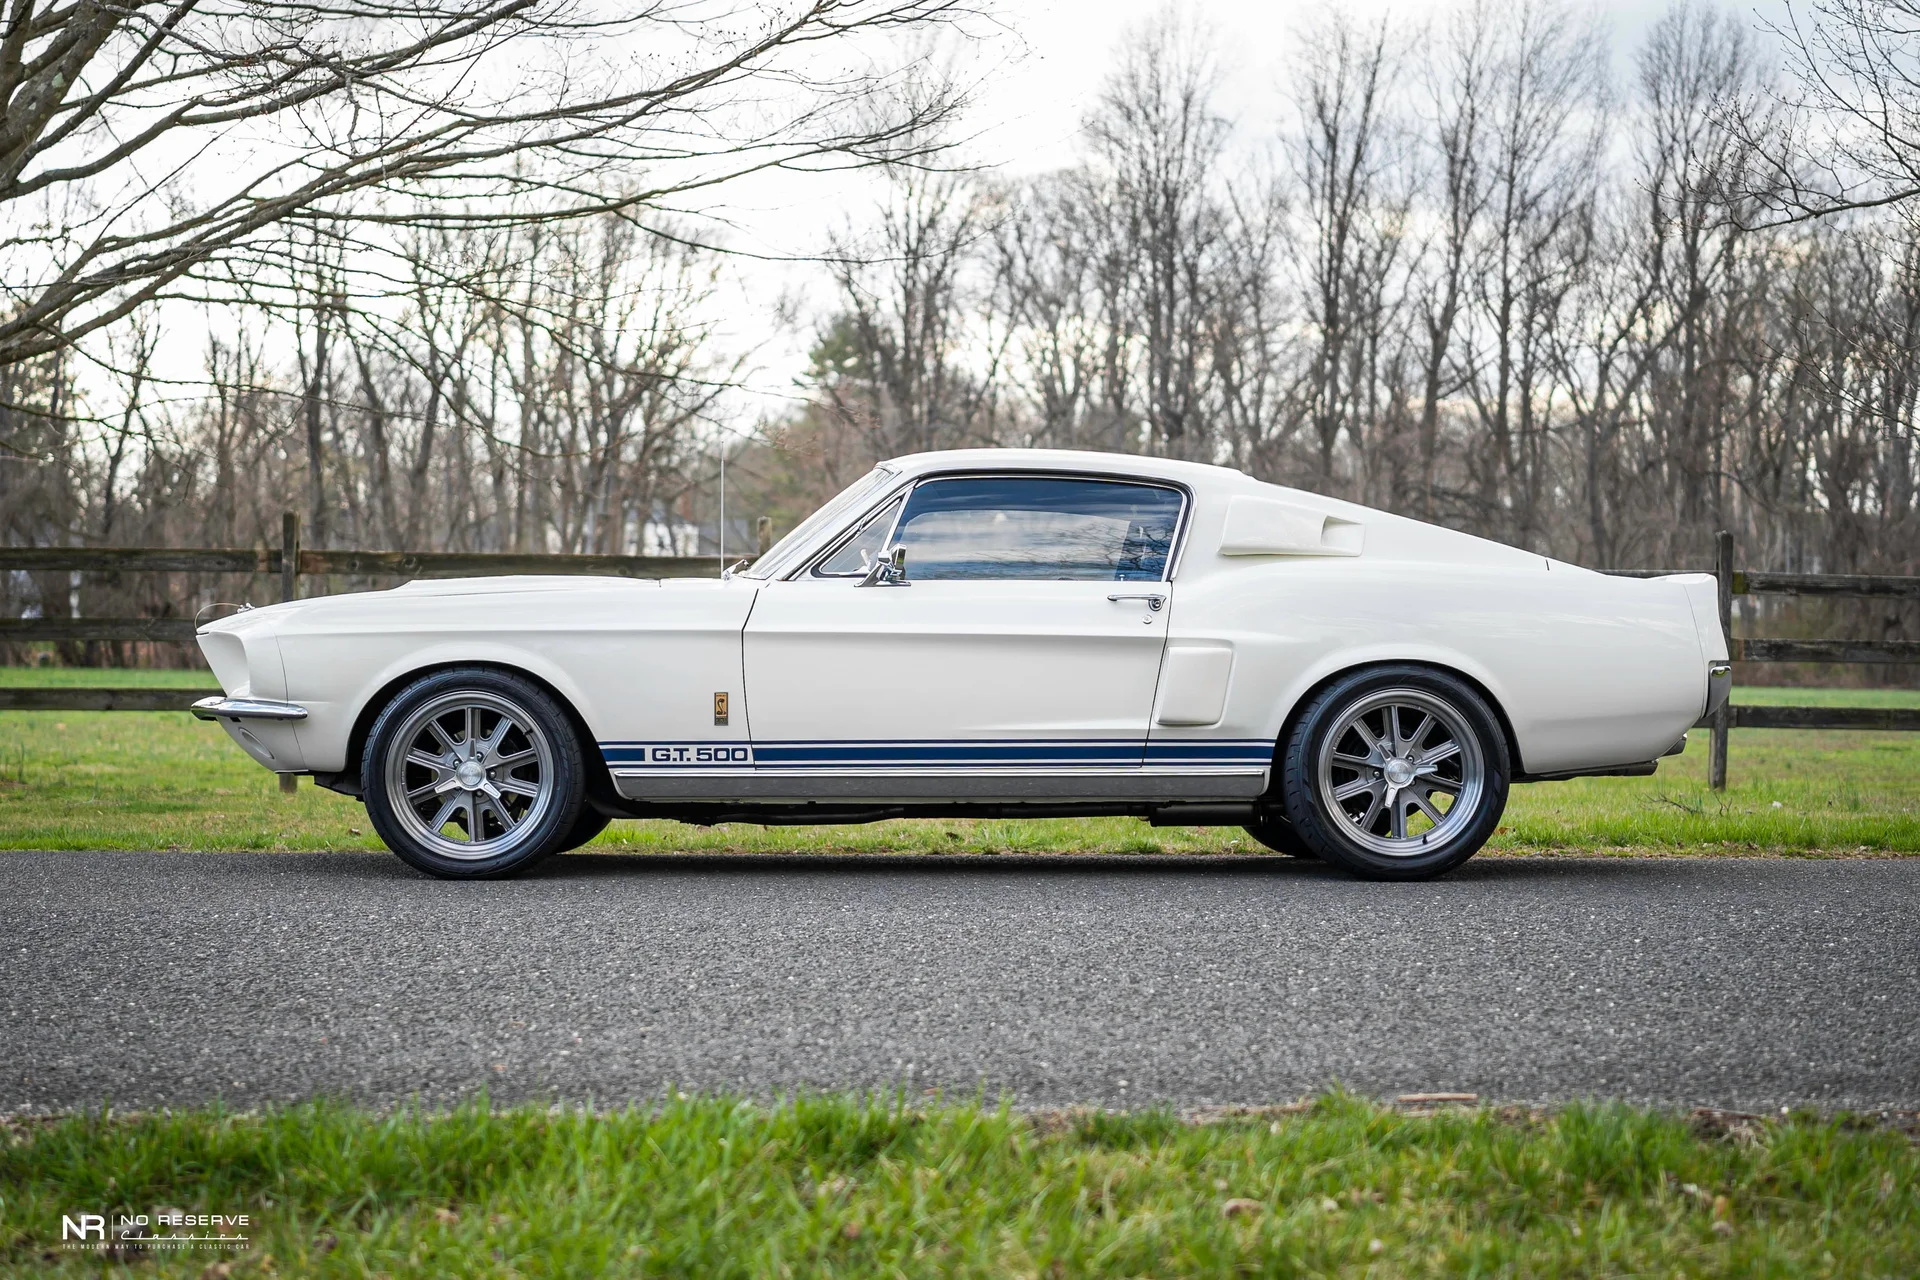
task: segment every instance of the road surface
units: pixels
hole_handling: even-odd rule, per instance
[[[1021,1106],[1255,1103],[1291,1099],[1336,1082],[1368,1094],[1457,1089],[1508,1102],[1602,1097],[1743,1109],[1920,1106],[1920,861],[1483,859],[1437,884],[1368,885],[1289,859],[564,857],[526,880],[457,884],[422,879],[385,854],[0,853],[0,1112],[226,1102],[242,1107],[325,1094],[376,1104],[416,1096],[436,1105],[486,1089],[496,1100],[555,1099],[612,1104],[677,1088],[752,1092],[872,1087],[1011,1097]]]

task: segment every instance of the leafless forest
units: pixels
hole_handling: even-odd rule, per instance
[[[1178,7],[1120,41],[1071,168],[1021,179],[944,142],[964,103],[920,55],[849,81],[800,81],[808,103],[726,134],[707,96],[758,103],[758,64],[722,49],[643,109],[598,88],[558,141],[506,124],[531,159],[484,133],[441,170],[326,190],[201,252],[201,225],[251,209],[252,195],[151,243],[50,251],[22,179],[47,170],[15,124],[24,42],[9,35],[7,302],[17,322],[0,335],[0,524],[12,544],[248,545],[275,541],[282,509],[302,511],[309,545],[419,549],[715,553],[719,440],[729,437],[729,543],[765,514],[781,529],[881,457],[923,449],[996,444],[1125,450],[1223,462],[1264,478],[1379,505],[1596,567],[1701,566],[1716,528],[1733,530],[1746,566],[1837,572],[1920,573],[1915,404],[1920,388],[1920,44],[1905,6],[1827,0],[1791,32],[1757,31],[1744,11],[1683,2],[1627,48],[1570,3],[1503,0],[1463,6],[1418,25],[1303,13],[1297,46],[1273,64],[1233,67],[1272,86],[1272,113],[1228,117],[1224,54],[1206,27]],[[747,421],[735,385],[752,356],[718,320],[744,294],[721,285],[743,268],[691,210],[701,191],[753,168],[765,147],[870,167],[884,193],[818,252],[809,368],[788,408]],[[70,586],[19,575],[4,585],[4,612],[154,612],[177,605],[132,582]],[[800,5],[819,41],[942,23],[945,4]],[[1849,632],[1903,636],[1914,620],[1861,606]],[[546,162],[630,175],[610,194]],[[41,302],[100,273],[70,306]]]

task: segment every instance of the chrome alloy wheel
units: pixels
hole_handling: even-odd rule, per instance
[[[416,708],[396,733],[385,763],[386,784],[396,816],[411,835],[440,856],[466,860],[485,859],[516,847],[552,804],[554,756],[546,734],[530,713],[504,697],[477,690],[452,690]]]
[[[1323,741],[1315,774],[1322,807],[1341,827],[1346,836],[1370,851],[1389,857],[1413,857],[1428,853],[1450,841],[1473,821],[1486,789],[1485,763],[1478,739],[1459,710],[1420,688],[1400,687],[1371,692],[1343,709]]]

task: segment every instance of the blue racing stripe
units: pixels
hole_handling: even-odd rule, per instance
[[[1067,739],[794,740],[751,744],[735,741],[606,742],[598,744],[608,765],[662,768],[778,768],[993,767],[1020,765],[1040,767],[1137,767],[1151,764],[1260,766],[1270,762],[1274,746],[1267,740],[1156,740],[1071,738]]]
[[[1181,740],[1171,741],[1159,740],[1146,743],[1145,758],[1148,763],[1202,762],[1267,763],[1273,756],[1273,743],[1262,740],[1240,740],[1218,741]]]
[[[799,745],[776,743],[755,746],[756,764],[833,763],[871,762],[876,763],[949,763],[958,761],[1021,762],[1038,760],[1104,763],[1137,761],[1141,755],[1140,744],[1123,742],[1106,745],[1090,745],[1039,742],[1028,744],[863,744]]]

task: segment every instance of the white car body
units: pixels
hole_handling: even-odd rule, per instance
[[[412,582],[395,590],[314,598],[253,609],[202,627],[199,642],[228,699],[209,711],[260,764],[358,794],[360,743],[381,703],[411,678],[440,666],[486,664],[530,675],[569,705],[604,760],[619,813],[704,817],[758,813],[780,822],[980,806],[1027,811],[1226,814],[1268,791],[1278,738],[1304,698],[1335,675],[1374,663],[1423,663],[1469,680],[1504,719],[1515,780],[1650,770],[1710,708],[1710,672],[1728,659],[1711,575],[1616,578],[1440,527],[1253,479],[1226,468],[1132,456],[1029,450],[969,450],[915,455],[885,464],[891,476],[775,548],[776,576],[653,580],[545,576]],[[928,477],[1007,473],[1143,478],[1186,495],[1178,537],[1163,581],[913,581],[893,590],[796,573],[893,494]]]

